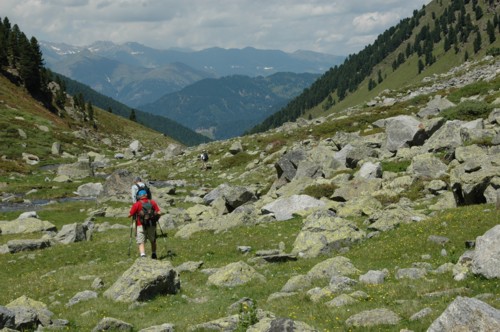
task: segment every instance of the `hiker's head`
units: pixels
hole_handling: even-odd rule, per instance
[[[141,177],[138,176],[134,178],[134,183],[137,183],[142,181]]]
[[[147,193],[146,190],[139,190],[137,196],[140,198],[147,197]]]

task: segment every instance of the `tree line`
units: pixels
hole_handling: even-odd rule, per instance
[[[117,115],[132,120],[157,131],[161,132],[186,145],[194,145],[208,142],[211,140],[169,119],[135,110],[112,99],[96,92],[89,87],[58,74],[52,72],[44,66],[43,56],[36,37],[27,38],[16,23],[12,25],[8,17],[0,18],[0,72],[14,83],[23,85],[32,96],[43,103],[46,108],[55,113],[67,106],[71,106],[78,112],[83,121],[90,122],[94,129],[98,129],[94,107],[94,104],[99,107]]]
[[[494,0],[485,0],[482,5],[478,0],[451,0],[439,18],[434,12],[430,14],[432,24],[422,24],[423,19],[426,14],[426,6],[414,11],[412,17],[401,20],[397,25],[388,29],[377,37],[374,43],[367,46],[357,54],[349,55],[343,64],[331,68],[300,95],[287,104],[284,108],[267,118],[260,124],[251,129],[246,133],[253,133],[260,132],[277,127],[288,121],[294,121],[301,116],[308,110],[323,102],[326,109],[345,99],[348,94],[354,92],[364,80],[368,78],[368,90],[372,89],[382,82],[384,78],[380,70],[376,72],[376,78],[371,77],[374,73],[375,67],[385,58],[406,43],[406,48],[402,51],[397,53],[392,64],[392,70],[396,70],[411,57],[416,54],[418,58],[416,70],[418,74],[436,62],[435,50],[437,45],[442,43],[446,52],[453,50],[456,54],[463,48],[466,42],[473,39],[473,52],[477,53],[485,44],[482,39],[480,23],[484,20],[484,7],[495,10],[498,6]],[[495,41],[500,31],[500,18],[497,11],[492,19],[486,21],[486,33],[488,45]],[[464,55],[464,60],[468,59],[469,55],[466,49]],[[443,0],[438,0],[437,4],[443,7]],[[467,11],[466,5],[470,6],[471,10]]]
[[[0,17],[0,69],[12,79],[17,78],[31,94],[40,99],[49,98],[50,95],[47,89],[47,84],[49,81],[49,75],[46,69],[45,69],[41,50],[37,40],[35,37],[28,38],[19,28],[17,24],[12,25],[7,17],[2,20]]]

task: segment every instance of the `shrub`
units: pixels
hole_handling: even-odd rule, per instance
[[[460,103],[462,98],[467,98],[472,96],[481,95],[488,95],[488,91],[492,89],[496,85],[489,82],[479,81],[474,83],[467,85],[450,93],[448,97],[449,100],[455,103]]]
[[[221,159],[219,164],[222,169],[236,167],[248,164],[254,157],[246,152],[239,152],[239,153],[233,156]]]
[[[337,188],[334,184],[314,184],[316,185],[309,186],[304,189],[304,194],[311,196],[318,199],[324,197],[330,197]]]
[[[487,103],[482,101],[476,101],[471,100],[461,103],[456,106],[443,111],[440,115],[447,121],[452,120],[472,121],[478,118],[486,118],[492,111],[493,107]]]

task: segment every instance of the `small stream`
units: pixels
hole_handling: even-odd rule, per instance
[[[20,211],[18,212],[35,211],[42,210],[45,206],[56,203],[61,203],[83,201],[96,201],[96,197],[70,197],[68,198],[53,199],[49,200],[45,199],[34,200],[27,202],[0,202],[0,213],[11,212]]]

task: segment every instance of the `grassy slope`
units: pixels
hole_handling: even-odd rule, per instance
[[[71,331],[91,330],[102,317],[114,317],[132,323],[136,330],[160,323],[174,323],[179,331],[185,331],[191,325],[228,316],[227,308],[241,297],[250,297],[256,300],[258,308],[274,312],[278,316],[302,320],[322,331],[347,330],[344,322],[349,316],[362,310],[384,307],[393,310],[402,317],[401,323],[394,327],[382,327],[384,331],[398,331],[403,328],[419,331],[426,329],[458,294],[474,297],[487,293],[483,300],[500,309],[500,295],[496,281],[473,277],[460,282],[454,281],[450,272],[440,275],[428,274],[424,279],[413,281],[397,280],[394,275],[398,267],[407,268],[418,262],[430,263],[434,269],[447,262],[455,263],[460,255],[465,251],[464,242],[475,238],[500,222],[499,213],[492,205],[478,205],[438,212],[425,222],[404,225],[354,246],[342,255],[351,259],[353,263],[363,274],[370,270],[389,269],[389,274],[385,283],[378,286],[357,285],[352,289],[366,292],[370,296],[367,300],[339,309],[330,308],[322,304],[328,300],[312,303],[304,293],[285,299],[267,302],[268,295],[278,291],[293,276],[306,273],[317,263],[336,254],[286,263],[265,265],[255,268],[268,279],[266,283],[251,283],[241,287],[222,289],[206,285],[207,276],[199,272],[181,274],[181,294],[158,297],[137,308],[107,300],[101,294],[133,263],[136,248],[132,242],[133,258],[128,257],[129,229],[113,230],[94,234],[92,241],[61,246],[34,252],[0,255],[0,265],[8,268],[0,270],[0,283],[10,286],[0,293],[0,304],[4,305],[22,295],[27,295],[48,305],[58,318],[69,319]],[[260,174],[245,173],[246,165],[259,157],[250,152],[271,149],[269,153],[313,135],[318,138],[331,137],[338,129],[361,130],[378,115],[372,108],[369,117],[362,114],[316,126],[311,130],[307,127],[298,129],[293,135],[277,132],[240,138],[247,152],[229,158],[224,156],[232,141],[215,142],[204,146],[209,152],[214,168],[208,172],[200,172],[195,161],[197,150],[192,150],[172,161],[133,164],[128,166],[136,171],[145,170],[155,179],[187,179],[190,184],[178,193],[179,207],[188,207],[192,205],[181,201],[183,194],[203,186],[216,187],[226,176],[232,176],[230,183],[247,185],[251,183],[263,189],[276,177],[272,160]],[[293,220],[232,229],[222,233],[199,232],[187,240],[172,237],[176,230],[164,230],[170,236],[158,239],[160,259],[170,259],[175,266],[187,261],[204,261],[203,268],[215,268],[253,257],[240,254],[236,248],[241,245],[251,246],[254,251],[277,248],[280,241],[285,244],[286,251],[290,251],[302,224],[302,219],[298,217]],[[83,221],[89,212],[104,207],[90,202],[47,205],[39,214],[42,219],[52,221],[60,230],[64,224]],[[48,171],[33,170],[25,175],[10,174],[0,177],[0,182],[7,182],[22,193],[34,186],[39,187],[39,195],[53,195],[57,190],[46,190],[54,185],[50,182],[45,183],[44,178],[54,176]],[[90,289],[94,277],[101,277],[105,284],[98,298],[69,307],[64,306],[76,293]],[[407,109],[410,105],[421,107],[426,100],[418,98],[403,105],[380,109],[384,116]],[[425,307],[432,308],[432,313],[421,321],[410,321],[409,317]],[[427,241],[428,235],[443,235],[451,241],[442,247]],[[0,246],[15,238],[40,238],[39,234],[0,236]],[[127,218],[100,218],[96,222],[129,225]],[[425,294],[448,290],[457,290],[451,295],[430,297]],[[0,220],[13,220],[19,213],[0,213]],[[74,183],[61,188],[71,192],[81,183]],[[102,122],[112,122],[112,115],[102,114]],[[360,228],[366,229],[362,219],[353,218]],[[313,284],[319,287],[327,286],[328,280]],[[482,87],[486,92],[499,83],[492,82],[490,87]],[[128,208],[128,204],[117,203],[112,206]],[[176,254],[167,258],[167,249]],[[35,105],[27,103],[25,107],[36,109]],[[441,256],[441,249],[447,250],[447,256]],[[115,126],[116,134],[120,133],[120,126]],[[354,332],[368,330],[351,328]],[[430,254],[430,259],[422,258]],[[153,135],[147,139],[155,140]]]
[[[368,86],[369,77],[364,81],[354,93],[350,94],[342,101],[325,111],[322,109],[321,104],[310,110],[304,116],[306,119],[310,113],[313,117],[324,116],[351,107],[365,103],[377,96],[383,91],[387,89],[405,93],[405,87],[418,85],[424,77],[427,77],[445,72],[463,63],[465,51],[467,49],[470,60],[482,58],[486,53],[488,49],[500,47],[500,37],[498,37],[494,43],[490,45],[486,32],[486,23],[488,19],[493,20],[494,13],[490,11],[484,10],[484,16],[483,23],[480,27],[482,34],[482,49],[475,55],[473,51],[473,41],[476,35],[472,32],[466,44],[463,44],[459,53],[455,54],[453,48],[448,52],[444,52],[443,45],[443,39],[435,47],[434,55],[438,58],[436,62],[419,74],[417,68],[418,58],[416,54],[413,55],[394,71],[392,68],[392,63],[400,52],[404,53],[408,42],[413,42],[415,34],[399,47],[395,52],[390,55],[374,68],[372,77],[376,82],[378,69],[382,71],[383,83],[377,85],[373,90],[369,91]],[[419,27],[415,31],[420,31],[420,27],[428,24],[433,28],[434,24],[430,14],[434,12],[438,18],[448,4],[448,1],[443,1],[443,7],[439,6],[437,2],[433,0],[426,8],[426,15],[421,19]],[[471,4],[466,5],[469,8]]]

